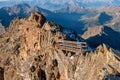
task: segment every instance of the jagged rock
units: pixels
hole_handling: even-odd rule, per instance
[[[55,77],[60,78],[59,75],[60,75],[58,69],[56,65],[54,69],[54,70],[51,69],[55,66],[53,65],[52,60],[55,58],[51,59],[50,57],[49,61],[48,59],[49,55],[53,56],[52,50],[55,39],[53,38],[56,38],[62,35],[62,33],[56,31],[57,32],[53,32],[53,27],[52,30],[47,31],[42,28],[40,28],[35,24],[39,22],[41,25],[43,21],[44,22],[45,22],[44,19],[37,20],[31,19],[30,21],[30,16],[28,19],[18,18],[20,17],[16,18],[11,22],[11,23],[9,27],[4,35],[1,35],[0,44],[0,50],[1,50],[0,54],[1,56],[0,60],[2,61],[1,63],[1,67],[3,67],[5,76],[5,80],[16,80],[20,79],[29,80],[42,79],[43,77],[48,79],[49,80],[48,78],[52,78],[50,77],[53,73]],[[42,14],[38,14],[37,12],[38,18],[42,18],[38,16]],[[49,71],[51,72],[47,74],[46,71]],[[45,66],[48,66],[48,68],[45,68]],[[31,20],[34,20],[34,21],[31,22]],[[32,14],[31,14],[31,15],[35,16]],[[54,31],[56,29],[55,27]],[[59,33],[59,35],[57,34]],[[50,50],[50,54],[49,53]],[[52,64],[53,66],[52,68]],[[43,74],[44,72],[44,76]],[[42,62],[39,62],[40,61]]]
[[[40,27],[38,26],[42,27],[42,25],[46,22],[46,18],[41,14],[39,12],[35,12],[33,13],[32,13],[28,19],[28,20],[36,22],[36,26],[37,26]]]
[[[5,31],[4,25],[3,27],[1,23],[0,24],[0,35],[4,33]]]
[[[107,48],[105,45],[102,45],[98,47],[95,51],[90,54],[89,54],[84,57],[79,57],[78,63],[75,75],[75,79],[78,80],[102,80],[104,76],[105,76],[104,71],[103,69],[105,68],[108,72],[109,76],[110,75],[116,74],[115,75],[119,74],[120,73],[119,70],[120,61],[116,59],[118,58],[115,57],[115,53],[112,52],[108,49]],[[120,79],[120,77],[117,79],[117,76],[116,77],[116,79],[118,80]],[[111,80],[111,78],[109,77],[107,78]],[[117,72],[119,73],[114,73],[116,72]],[[82,73],[79,73],[80,72]]]
[[[64,35],[61,30],[62,28],[58,25],[54,23],[49,23],[45,22],[41,28],[36,25],[39,21],[37,21],[33,19],[31,19],[35,21],[31,21],[29,16],[29,18],[27,19],[19,18],[15,18],[11,23],[9,27],[10,28],[7,28],[5,33],[0,36],[0,69],[1,67],[0,75],[1,73],[0,78],[2,80],[100,80],[104,78],[105,76],[103,68],[105,68],[107,71],[109,75],[115,76],[113,77],[119,80],[119,77],[115,77],[120,73],[120,62],[119,58],[112,50],[108,48],[104,45],[97,48],[97,49],[90,53],[86,53],[86,55],[81,54],[81,55],[76,54],[72,56],[68,56],[64,55],[69,53],[70,52],[60,50],[55,48],[55,41],[56,43],[59,38],[65,39]],[[41,21],[44,22],[44,21],[45,20]]]
[[[62,31],[62,27],[59,25],[53,22],[46,22],[43,26],[45,30],[50,30],[54,32]]]

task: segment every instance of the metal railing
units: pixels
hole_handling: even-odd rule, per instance
[[[63,50],[74,52],[78,52],[83,53],[87,51],[87,43],[85,42],[78,42],[72,41],[62,40],[58,40],[57,45],[56,43],[56,47],[57,47]]]

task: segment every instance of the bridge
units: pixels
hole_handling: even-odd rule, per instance
[[[58,40],[57,44],[56,45],[57,48],[62,50],[78,53],[76,52],[81,53],[83,53],[87,51],[88,51],[87,48],[87,43],[85,42],[80,42],[72,41],[62,40]]]

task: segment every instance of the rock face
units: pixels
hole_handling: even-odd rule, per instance
[[[102,29],[103,31],[103,26],[100,26],[96,27],[91,27],[87,28],[86,32],[83,32],[85,33],[81,36],[85,39],[87,39],[96,35],[101,35]]]
[[[35,12],[31,14],[28,20],[36,22],[36,26],[39,26],[37,27],[42,26],[43,26],[43,25],[46,21],[46,19],[43,15],[38,12]]]
[[[4,34],[0,36],[0,80],[100,80],[106,78],[114,79],[112,78],[119,80],[120,78],[116,77],[120,75],[120,58],[110,49],[109,49],[104,45],[100,46],[94,51],[89,54],[90,53],[82,54],[76,54],[72,56],[66,55],[70,52],[63,51],[59,49],[55,48],[55,44],[58,39],[65,39],[66,37],[64,33],[62,33],[62,27],[59,25],[55,23],[50,22],[46,22],[44,16],[38,13],[34,13],[28,18],[15,18],[11,23]],[[37,20],[33,17],[37,15]],[[36,25],[37,22],[40,25]],[[105,72],[108,73],[106,76]]]
[[[120,57],[119,59],[115,54],[116,53],[113,53],[111,49],[108,49],[104,44],[100,46],[95,50],[95,51],[90,54],[88,54],[84,57],[79,57],[78,64],[76,70],[75,76],[77,80],[104,80],[108,79],[113,80],[117,79],[118,80],[120,79],[120,77],[115,76],[118,75],[119,75],[119,71],[120,69],[117,67],[120,67],[120,59],[119,61]],[[79,73],[80,72],[82,73]],[[105,78],[107,79],[104,79]]]
[[[0,35],[4,33],[5,31],[4,25],[3,27],[1,23],[0,24]]]

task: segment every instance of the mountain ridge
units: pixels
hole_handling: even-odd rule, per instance
[[[113,48],[114,49],[120,50],[119,45],[115,44],[117,43],[120,44],[119,37],[120,39],[120,32],[117,32],[110,28],[111,27],[103,26],[97,26],[99,27],[94,27],[88,28],[86,32],[81,36],[85,39],[87,40],[85,41],[87,41],[90,46],[91,44],[91,47],[95,47],[94,48],[99,45],[103,43]]]
[[[84,7],[95,7],[106,6],[110,5],[111,6],[119,6],[119,4],[118,4],[120,1],[118,0],[69,0],[71,1],[67,0],[60,0],[62,1],[56,0],[57,1],[49,0],[41,0],[43,1],[36,0],[32,1],[34,0],[27,1],[25,0],[19,1],[12,0],[8,1],[5,1],[7,2],[1,1],[2,4],[1,5],[4,3],[4,5],[9,5],[7,4],[12,5],[22,3],[27,3],[31,5],[36,5],[45,9],[49,9],[48,8],[51,10],[55,10],[67,7],[70,7],[72,5],[78,5]]]

